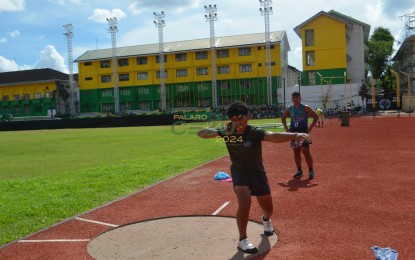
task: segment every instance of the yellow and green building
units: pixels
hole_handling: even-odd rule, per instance
[[[113,64],[112,49],[89,50],[75,60],[78,64],[79,75],[78,80],[80,96],[80,112],[111,112],[115,111],[114,96],[114,76],[117,77],[119,93],[120,111],[155,111],[161,108],[160,82],[159,43],[140,45],[116,48],[116,57],[117,63]],[[215,50],[217,97],[218,106],[223,107],[229,104],[234,100],[241,100],[250,105],[266,105],[268,100],[267,87],[265,33],[215,37]],[[163,43],[166,99],[166,107],[168,111],[195,109],[207,109],[213,106],[212,87],[212,58],[209,38]],[[283,79],[287,74],[289,45],[285,31],[270,33],[270,49],[273,104],[277,104],[277,88],[281,88]],[[118,75],[113,75],[115,64]]]
[[[368,68],[366,64],[368,53],[368,41],[370,29],[370,25],[364,23],[335,11],[326,12],[322,11],[318,13],[294,28],[295,33],[302,39],[302,60],[303,64],[302,85],[309,85],[354,83],[360,83],[366,79]]]
[[[69,75],[49,68],[44,69],[37,69],[17,71],[7,72],[0,73],[0,119],[5,120],[15,117],[47,116],[49,111],[54,111],[57,115],[69,114]]]

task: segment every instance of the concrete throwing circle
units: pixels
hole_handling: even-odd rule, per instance
[[[182,216],[157,219],[134,223],[119,227],[108,231],[98,236],[89,242],[87,248],[89,255],[96,259],[202,259],[244,259],[258,255],[271,249],[276,243],[278,239],[277,235],[267,236],[263,234],[263,229],[262,225],[251,221],[249,222],[247,231],[250,242],[257,246],[259,251],[257,254],[249,255],[237,249],[238,232],[235,218],[228,217],[208,216]]]

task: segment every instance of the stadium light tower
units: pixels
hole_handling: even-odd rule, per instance
[[[216,65],[215,44],[215,36],[214,25],[214,21],[217,21],[217,12],[216,14],[217,9],[216,4],[214,5],[204,6],[206,14],[205,15],[206,21],[209,22],[210,26],[210,44],[211,52],[212,66],[211,64],[212,70],[212,100],[212,104],[213,108],[217,107],[217,96],[216,75]]]
[[[165,14],[162,10],[160,13],[153,12],[154,18],[155,18],[154,23],[156,27],[157,29],[158,27],[159,45],[159,54],[160,74],[159,73],[160,81],[160,85],[161,105],[161,111],[164,112],[166,111],[166,95],[165,82],[164,53],[164,45],[163,32],[163,28],[166,25],[164,20],[163,19],[165,18]]]
[[[76,113],[74,104],[75,103],[74,98],[75,100],[74,93],[75,93],[74,89],[73,68],[73,55],[72,42],[73,34],[72,30],[73,28],[72,24],[69,23],[62,26],[66,29],[65,30],[64,35],[67,40],[68,61],[69,71],[69,105],[70,113],[72,116]]]
[[[118,66],[116,48],[116,34],[118,31],[117,23],[118,24],[117,18],[113,17],[115,18],[108,18],[106,19],[108,23],[109,26],[108,31],[111,35],[112,49],[112,57],[113,71],[114,91],[114,96],[115,114],[118,115],[120,114],[119,92],[118,83],[118,75],[117,68]]]
[[[270,30],[269,15],[273,13],[272,8],[270,5],[272,5],[272,1],[270,0],[259,0],[261,6],[262,6],[259,10],[262,16],[263,15],[264,16],[265,24],[265,35],[266,57],[266,69],[267,85],[268,105],[272,105],[272,81],[271,66],[270,45]]]

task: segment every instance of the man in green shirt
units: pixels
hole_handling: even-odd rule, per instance
[[[228,116],[231,121],[227,123],[224,129],[220,129],[204,128],[198,131],[198,136],[202,138],[219,138],[226,144],[232,164],[230,168],[234,190],[238,200],[238,208],[236,217],[239,234],[238,248],[248,253],[255,253],[259,251],[253,244],[248,241],[247,234],[247,227],[251,203],[251,196],[256,196],[258,203],[262,210],[261,220],[263,224],[265,234],[272,236],[275,232],[270,218],[273,213],[273,204],[269,185],[262,159],[262,141],[278,143],[289,142],[293,140],[300,141],[304,140],[311,141],[311,136],[305,133],[274,133],[248,124],[249,116],[247,105],[240,101],[234,101],[230,106],[227,112]]]

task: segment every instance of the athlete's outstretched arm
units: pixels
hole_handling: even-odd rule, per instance
[[[200,130],[199,130],[197,134],[199,137],[207,139],[205,138],[213,138],[219,136],[218,131],[218,130],[211,128],[204,128]]]
[[[263,141],[270,142],[279,143],[288,142],[293,140],[298,141],[306,140],[307,141],[311,141],[311,135],[303,133],[298,133],[282,132],[278,132],[274,133],[269,131],[266,131]]]

